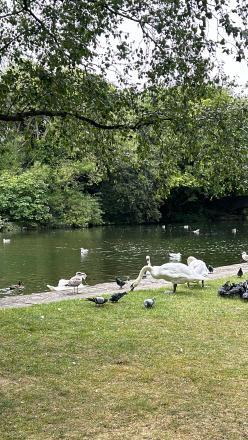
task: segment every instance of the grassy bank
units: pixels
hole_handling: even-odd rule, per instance
[[[117,304],[107,304],[101,308],[82,300],[69,301],[25,308],[0,310],[1,327],[0,344],[0,419],[0,440],[47,440],[58,439],[77,440],[84,439],[105,440],[110,439],[193,440],[215,439],[232,440],[248,438],[248,424],[246,412],[248,400],[247,385],[248,361],[248,303],[237,299],[224,299],[217,296],[216,292],[222,281],[215,281],[203,290],[197,286],[189,290],[186,286],[179,286],[176,295],[165,295],[162,290],[154,292],[132,292]],[[143,309],[143,299],[156,295],[157,305],[152,309]]]

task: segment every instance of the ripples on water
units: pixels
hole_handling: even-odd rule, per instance
[[[152,264],[159,265],[169,261],[169,253],[182,253],[181,261],[185,264],[189,254],[199,258],[214,266],[219,266],[238,263],[242,263],[241,254],[243,250],[248,251],[248,244],[247,223],[233,224],[228,222],[208,225],[190,225],[190,230],[185,230],[182,225],[168,225],[164,230],[161,225],[147,226],[130,226],[102,227],[82,230],[70,231],[31,232],[16,234],[1,234],[0,239],[0,289],[21,280],[25,285],[25,293],[39,292],[47,290],[46,284],[57,285],[59,278],[70,278],[77,271],[82,271],[88,274],[87,282],[91,285],[104,282],[113,281],[117,275],[124,276],[136,277],[141,267],[146,264],[145,257],[150,254]],[[82,256],[80,252],[81,247],[88,249],[88,254]],[[200,227],[200,235],[195,235],[191,231]],[[12,238],[9,244],[3,244],[3,238]],[[232,228],[237,228],[237,234],[232,233]]]

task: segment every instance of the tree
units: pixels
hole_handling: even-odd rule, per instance
[[[154,124],[160,116],[156,111],[151,115],[134,112],[130,120],[124,122],[118,113],[111,124],[105,114],[109,115],[109,102],[105,102],[105,109],[99,121],[98,117],[88,118],[87,108],[76,107],[72,110],[63,106],[63,100],[58,100],[54,106],[54,94],[61,98],[69,85],[59,81],[61,71],[79,68],[87,77],[89,86],[93,92],[95,83],[94,73],[107,76],[109,69],[115,69],[122,64],[118,78],[126,86],[128,82],[127,77],[131,70],[139,71],[139,78],[146,78],[153,90],[157,83],[164,86],[181,85],[192,92],[191,85],[202,84],[208,79],[208,73],[211,69],[211,58],[219,47],[226,53],[232,53],[237,60],[245,58],[248,36],[246,29],[247,15],[247,7],[244,1],[235,0],[230,4],[229,0],[214,0],[210,3],[205,0],[182,0],[162,2],[158,0],[146,0],[142,2],[133,2],[129,0],[14,0],[0,0],[0,56],[2,68],[30,59],[38,66],[35,77],[40,80],[42,74],[47,95],[50,91],[51,97],[50,102],[37,102],[33,99],[26,106],[22,105],[13,110],[11,102],[8,106],[1,106],[0,121],[20,121],[31,116],[60,117],[74,117],[101,129],[130,129],[137,130],[141,125]],[[121,26],[126,20],[135,23],[143,39],[143,44],[133,46],[126,32],[121,30]],[[208,36],[208,25],[216,26],[215,36]],[[131,95],[137,94],[137,88],[132,83]],[[11,77],[11,68],[7,73]]]

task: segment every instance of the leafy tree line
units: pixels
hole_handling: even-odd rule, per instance
[[[209,198],[245,192],[247,187],[245,179],[247,138],[247,100],[235,97],[228,91],[228,82],[215,62],[216,51],[220,50],[240,61],[246,57],[248,40],[247,27],[247,4],[241,0],[214,0],[210,2],[203,0],[154,1],[134,2],[130,0],[0,0],[0,187],[0,217],[22,225],[63,226],[78,227],[116,221],[136,222],[159,221],[160,208],[166,199],[182,188],[190,196],[200,194]],[[142,39],[140,44],[133,44],[127,31],[123,31],[125,23],[134,23]],[[111,84],[108,79],[110,71],[115,73],[117,85]],[[216,31],[212,36],[208,31],[209,27],[215,27]],[[209,76],[215,65],[217,74]]]

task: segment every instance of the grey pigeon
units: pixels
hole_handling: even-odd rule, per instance
[[[119,292],[112,294],[110,298],[109,299],[110,302],[118,302],[122,297],[128,293],[129,292],[123,291],[125,292]]]
[[[144,307],[147,308],[152,308],[154,306],[155,302],[155,298],[151,298],[144,300]]]
[[[108,300],[107,298],[99,297],[94,297],[90,298],[86,298],[86,300],[93,302],[97,305],[101,305],[105,304]]]

